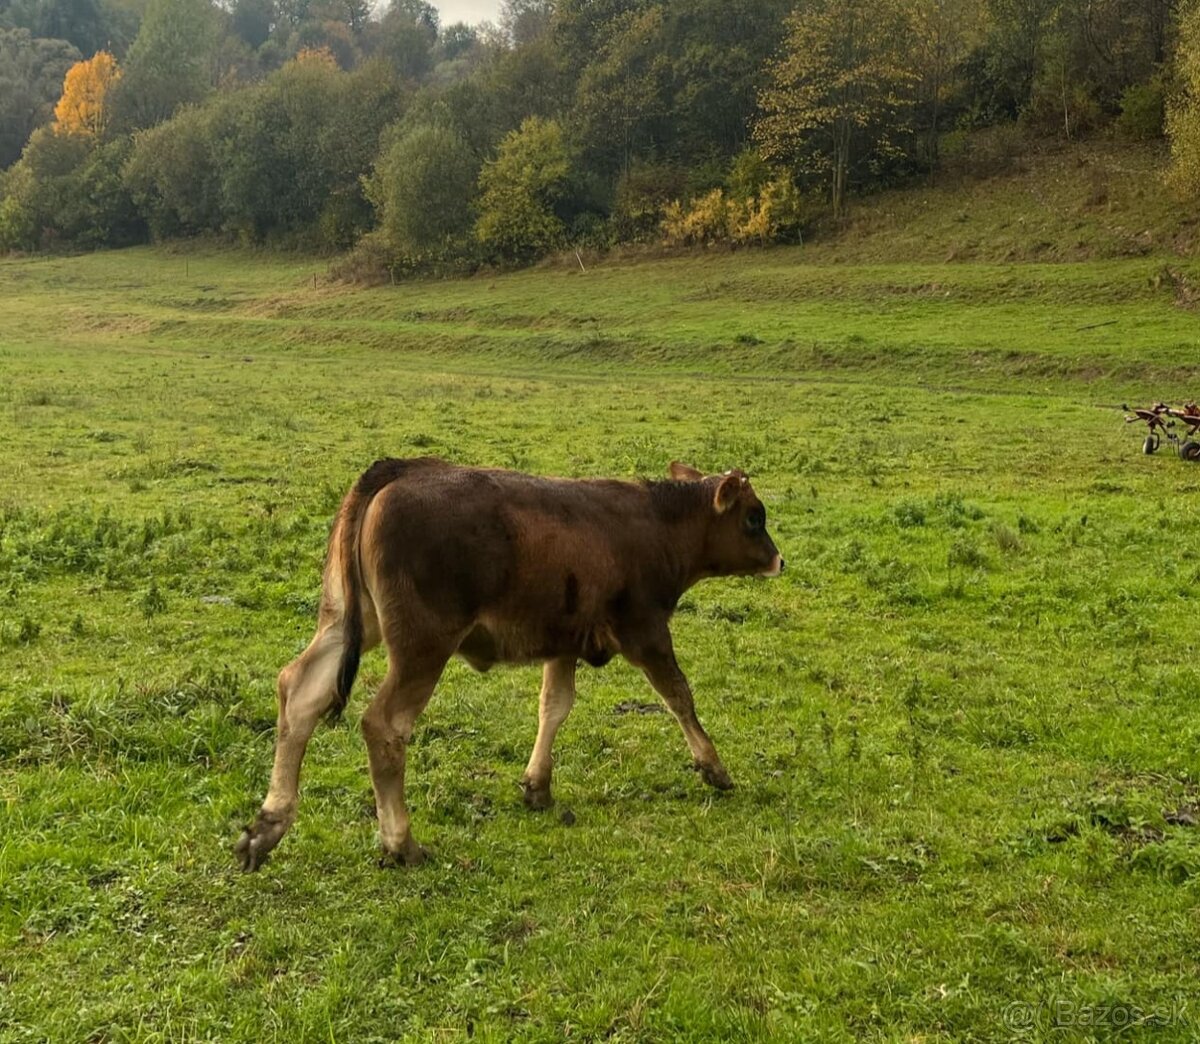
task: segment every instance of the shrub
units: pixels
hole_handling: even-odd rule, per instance
[[[360,238],[351,250],[333,263],[330,270],[333,278],[345,282],[366,285],[377,285],[388,282],[394,269],[394,254],[377,232],[370,232]]]
[[[782,175],[767,182],[743,202],[732,198],[720,189],[713,189],[686,205],[674,200],[665,210],[661,226],[663,241],[670,246],[705,245],[724,242],[736,244],[764,244],[798,239],[804,222],[804,208],[801,196],[790,177]]]
[[[561,128],[553,121],[531,116],[502,140],[496,159],[485,164],[479,179],[481,194],[476,234],[481,243],[503,259],[531,260],[548,252],[562,241],[566,229],[553,207],[563,196],[571,171],[569,158]]]
[[[755,148],[745,149],[734,158],[726,181],[729,197],[739,203],[747,203],[754,199],[772,179],[772,171],[767,163]]]
[[[127,246],[145,239],[147,229],[123,180],[122,171],[131,150],[131,139],[123,137],[94,148],[72,175],[65,206],[58,216],[58,229],[65,240],[76,246],[91,248]]]
[[[617,183],[612,223],[618,239],[628,242],[639,242],[654,238],[660,229],[668,204],[682,196],[687,174],[680,168],[672,165],[638,161],[623,173]]]
[[[584,210],[573,217],[568,228],[568,241],[579,248],[603,251],[610,249],[617,241],[614,226],[599,213]]]
[[[417,125],[384,147],[364,187],[378,217],[380,243],[406,266],[419,266],[426,261],[435,261],[459,251],[471,227],[470,210],[478,165],[468,146],[456,132],[437,125]]]
[[[231,97],[205,106],[186,108],[172,119],[151,129],[135,134],[130,155],[123,171],[124,182],[139,210],[156,236],[221,229],[224,222],[221,164],[231,138],[235,100]]]
[[[11,171],[0,183],[0,251],[32,249],[37,246],[37,223],[33,212],[26,202],[21,191],[21,182],[25,179],[14,177]]]
[[[90,149],[90,142],[81,136],[56,133],[48,128],[42,128],[32,135],[19,160],[6,176],[4,205],[0,210],[0,246],[9,249],[34,249],[49,244],[58,238],[55,216],[66,205],[73,174],[84,161]]]
[[[3,200],[0,204],[0,249],[34,249],[56,245],[97,246],[108,243],[123,246],[142,238],[142,225],[119,173],[129,150],[127,140],[122,139],[99,146],[86,135],[62,134],[45,127],[34,134],[14,168],[6,175]]]
[[[394,113],[399,94],[398,82],[381,63],[371,62],[352,73],[342,73],[326,52],[305,52],[258,85],[212,98],[202,106],[183,109],[167,122],[138,134],[125,175],[126,184],[156,235],[206,230],[229,231],[251,240],[281,235],[314,237],[319,247],[347,247],[369,223],[370,213],[360,178],[378,152],[381,132]]]
[[[1049,75],[1036,81],[1028,105],[1022,113],[1022,121],[1036,133],[1072,138],[1095,129],[1101,122],[1103,113],[1095,97],[1095,87],[1086,83],[1076,83],[1064,88],[1057,78]]]
[[[1126,88],[1120,99],[1121,111],[1115,123],[1116,132],[1125,140],[1138,141],[1156,140],[1163,136],[1165,113],[1165,90],[1162,77],[1157,75],[1145,83],[1132,85]]]
[[[684,207],[677,201],[667,206],[662,225],[664,242],[672,246],[707,244],[728,240],[730,231],[730,206],[722,189],[714,189]]]
[[[736,242],[761,244],[795,241],[800,237],[805,218],[805,210],[802,198],[791,177],[780,176],[764,184],[756,195],[740,206],[735,204],[731,237]]]
[[[350,248],[369,223],[370,208],[363,197],[361,187],[351,185],[334,187],[320,212],[309,235],[315,247],[341,251]]]
[[[1009,174],[1018,169],[1026,146],[1025,133],[1017,123],[1006,123],[978,131],[957,130],[941,136],[939,144],[939,166],[944,172],[954,175],[984,179]]]

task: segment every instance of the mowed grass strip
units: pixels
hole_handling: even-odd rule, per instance
[[[1102,1037],[1126,1011],[1129,1035],[1192,1040],[1200,806],[1195,619],[1200,572],[1199,471],[1164,453],[1146,458],[1116,404],[1195,394],[1195,317],[1160,280],[1154,258],[1057,265],[852,266],[809,262],[804,251],[757,252],[354,290],[328,283],[321,262],[199,249],[0,263],[0,908],[0,1037],[16,1040],[292,1039],[1011,1039],[1013,1002],[1032,1006],[1040,1035],[1063,1004],[1093,1021],[1072,1033]],[[419,454],[566,475],[661,475],[670,459],[750,471],[790,568],[779,582],[710,581],[685,597],[674,630],[702,717],[739,787],[715,796],[692,774],[679,731],[639,674],[622,664],[580,674],[580,699],[556,746],[556,812],[528,814],[516,786],[536,730],[537,669],[449,670],[415,734],[408,789],[417,832],[437,859],[414,873],[377,870],[370,786],[356,720],[384,670],[372,653],[343,725],[317,731],[305,766],[300,822],[260,875],[235,874],[230,844],[262,796],[272,756],[275,674],[310,637],[326,533],[343,490],[375,456]]]

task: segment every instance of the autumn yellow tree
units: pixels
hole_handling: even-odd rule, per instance
[[[771,164],[827,180],[834,213],[841,217],[853,182],[873,175],[899,152],[898,139],[907,132],[918,76],[912,65],[910,41],[912,27],[900,0],[814,0],[793,12],[785,21],[786,37],[780,56],[768,66],[769,82],[759,95],[760,115],[754,127],[754,140]]]
[[[81,134],[96,138],[102,135],[107,125],[109,92],[121,75],[116,59],[108,52],[100,51],[91,59],[78,62],[69,69],[64,79],[62,95],[55,109],[55,127],[62,133]]]
[[[1183,197],[1192,199],[1200,197],[1200,6],[1194,6],[1181,20],[1177,59],[1178,75],[1182,89],[1167,109],[1166,127],[1171,149],[1171,162],[1167,174],[1168,183]]]
[[[326,45],[317,47],[306,47],[299,50],[294,59],[297,63],[323,67],[333,70],[338,69],[338,64],[331,50]]]

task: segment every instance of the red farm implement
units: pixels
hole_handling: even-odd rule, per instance
[[[1148,408],[1130,408],[1127,404],[1120,407],[1126,412],[1125,423],[1142,423],[1147,426],[1148,432],[1143,442],[1143,453],[1150,454],[1157,452],[1164,436],[1181,460],[1200,461],[1200,441],[1196,437],[1200,427],[1200,408],[1195,401],[1189,401],[1178,410],[1158,401]],[[1180,425],[1185,429],[1181,435],[1175,430]]]

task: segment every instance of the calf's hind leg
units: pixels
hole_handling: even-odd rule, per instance
[[[380,837],[385,863],[412,866],[424,861],[426,853],[413,837],[404,792],[407,749],[416,720],[427,704],[453,649],[419,652],[398,652],[389,647],[389,672],[362,719],[362,730],[366,741],[376,802]]]
[[[333,706],[336,696],[336,679],[342,651],[342,632],[338,625],[330,625],[320,629],[306,650],[280,673],[278,681],[278,717],[275,755],[269,790],[255,822],[245,828],[235,847],[235,854],[242,871],[252,871],[259,868],[296,819],[300,768],[308,742],[319,720]]]
[[[576,696],[575,681],[577,662],[574,657],[549,661],[545,664],[539,709],[539,725],[536,741],[522,783],[525,804],[532,809],[547,809],[553,802],[550,786],[552,771],[552,748],[556,733],[571,711]]]

